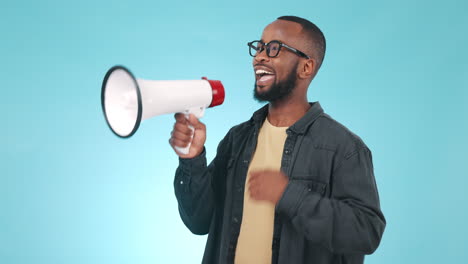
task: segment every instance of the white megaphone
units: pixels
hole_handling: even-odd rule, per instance
[[[216,106],[223,103],[225,95],[224,88],[221,82],[217,80],[209,80],[205,78],[201,80],[179,80],[163,81],[136,79],[132,73],[126,68],[122,66],[114,66],[108,70],[103,81],[101,93],[101,101],[102,107],[107,124],[115,135],[122,138],[127,138],[133,135],[137,130],[141,121],[159,115],[171,113],[184,113],[187,118],[189,114],[193,114],[198,118],[202,117],[206,108]],[[191,144],[184,148],[177,148],[177,151],[183,154],[187,154]]]

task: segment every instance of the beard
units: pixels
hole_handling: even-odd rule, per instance
[[[291,94],[295,87],[296,81],[297,81],[296,70],[298,63],[292,68],[290,72],[287,76],[285,80],[278,82],[272,84],[269,90],[262,92],[258,92],[256,83],[254,83],[254,99],[260,102],[272,102],[277,101],[283,99],[287,97]]]

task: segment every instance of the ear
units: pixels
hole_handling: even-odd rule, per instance
[[[316,68],[317,64],[315,59],[311,58],[307,60],[306,60],[299,65],[301,65],[298,70],[299,72],[299,77],[304,79],[308,79],[309,78],[314,77],[314,76],[316,72]]]

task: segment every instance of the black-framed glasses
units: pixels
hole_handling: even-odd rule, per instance
[[[310,57],[304,53],[279,41],[277,40],[273,40],[267,43],[265,43],[260,40],[256,40],[254,41],[246,43],[249,47],[249,52],[252,57],[254,57],[258,54],[265,50],[268,57],[272,58],[277,57],[282,47],[283,47],[293,52],[299,56],[309,59],[310,59]]]

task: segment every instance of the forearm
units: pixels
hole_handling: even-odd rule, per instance
[[[320,194],[309,191],[309,189],[299,183],[291,182],[286,189],[285,193],[277,208],[280,213],[303,233],[306,238],[313,243],[324,246],[334,253],[356,253],[369,254],[373,253],[378,246],[385,226],[385,220],[379,208],[373,208],[368,205],[362,204],[352,199],[339,200],[335,199],[322,197]]]
[[[175,193],[178,201],[180,216],[187,227],[195,234],[204,234],[208,233],[210,223],[214,208],[214,196],[211,183],[211,174],[207,165],[205,151],[197,157],[190,159],[179,159],[179,167],[177,168],[174,183]]]
[[[301,230],[305,237],[312,242],[324,246],[334,253],[354,253],[371,254],[378,247],[386,224],[385,219],[380,209],[378,193],[374,177],[370,151],[363,149],[344,160],[340,166],[333,172],[332,181],[328,186],[331,190],[330,196],[323,197],[319,190],[315,190],[296,180],[292,177],[282,197],[277,205],[277,210],[299,230]]]

